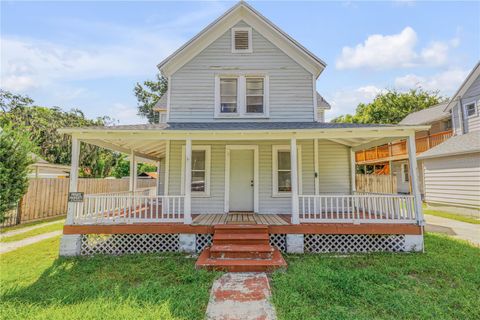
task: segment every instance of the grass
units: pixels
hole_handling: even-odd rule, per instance
[[[134,255],[120,257],[98,256],[91,258],[58,258],[59,236],[0,256],[0,318],[5,319],[171,319],[203,319],[208,301],[211,284],[218,274],[195,270],[194,265],[195,259],[186,258],[184,254],[168,254]]]
[[[48,222],[63,220],[65,219],[65,216],[60,216],[62,217],[57,217],[41,220],[27,223],[13,226],[9,227],[0,228],[0,233],[4,233],[10,231],[16,230],[41,224]]]
[[[272,273],[273,301],[280,319],[480,319],[480,249],[442,235],[426,234],[426,254],[390,254],[386,253],[337,256],[333,255],[285,255],[289,266],[288,271]],[[203,319],[208,301],[210,287],[218,274],[194,270],[194,260],[182,254],[166,254],[134,255],[118,257],[102,256],[87,258],[58,258],[59,237],[55,237],[0,256],[0,319]]]
[[[286,256],[289,267],[286,273],[277,272],[272,275],[273,301],[276,307],[279,319],[391,319],[480,319],[480,249],[444,236],[426,234],[426,254],[363,254],[348,256],[316,255],[290,255]]]
[[[426,214],[441,217],[455,220],[474,224],[480,224],[480,219],[477,219],[472,217],[464,216],[456,214],[440,211],[424,208],[423,212]]]
[[[45,226],[18,234],[6,237],[0,238],[0,242],[7,242],[18,241],[30,237],[38,235],[55,231],[58,231],[63,229],[63,223],[58,222],[60,223],[57,223]]]

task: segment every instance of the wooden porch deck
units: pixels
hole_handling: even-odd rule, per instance
[[[229,213],[227,214],[205,214],[194,216],[192,223],[192,225],[206,225],[208,226],[222,224],[248,224],[271,225],[290,225],[290,220],[289,216],[283,216],[275,214],[265,214],[243,213]]]

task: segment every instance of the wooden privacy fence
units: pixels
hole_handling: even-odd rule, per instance
[[[376,175],[360,174],[356,174],[356,190],[359,192],[374,193],[397,194],[397,181],[396,176],[384,175]]]
[[[69,186],[69,179],[61,178],[39,178],[30,180],[28,190],[21,200],[18,211],[20,223],[38,220],[65,215],[67,211],[67,202]],[[92,179],[79,179],[78,186],[78,191],[87,194],[92,194],[116,192],[128,191],[129,187],[129,179]],[[156,187],[156,179],[138,179],[137,184],[137,189]]]

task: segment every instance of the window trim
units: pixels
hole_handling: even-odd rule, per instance
[[[232,28],[231,29],[231,52],[234,54],[249,53],[253,53],[252,42],[252,28],[250,27],[234,27]],[[235,46],[235,32],[238,31],[247,31],[248,33],[248,49],[236,49]]]
[[[239,72],[235,73],[227,73],[215,74],[214,86],[215,93],[214,100],[215,107],[214,118],[218,119],[239,118],[269,118],[269,75],[265,73],[251,72]],[[246,113],[246,102],[247,98],[246,93],[246,78],[263,78],[264,82],[264,91],[263,98],[264,108],[263,113]],[[237,113],[221,113],[221,102],[220,83],[222,78],[228,79],[237,78]]]
[[[465,114],[467,117],[467,118],[471,117],[476,116],[478,112],[477,104],[474,100],[473,102],[466,103],[464,106],[465,110]],[[470,115],[468,115],[468,109],[467,107],[471,105],[473,105],[474,109],[474,113]]]
[[[276,198],[279,197],[291,197],[292,193],[290,192],[278,192],[278,151],[286,151],[290,152],[291,150],[290,145],[272,145],[272,197]],[[302,177],[303,173],[302,166],[302,146],[299,144],[297,144],[297,171],[298,189],[298,193],[302,194],[303,190],[302,183],[303,185]]]
[[[205,151],[205,191],[201,192],[202,191],[191,191],[192,197],[210,197],[211,183],[211,145],[192,145],[192,152],[200,150],[201,151]],[[182,150],[181,157],[182,155],[181,168],[182,168],[181,173],[181,194],[185,196],[185,178],[186,160],[186,156],[185,145],[182,145]]]

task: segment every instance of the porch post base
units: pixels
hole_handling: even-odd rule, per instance
[[[182,252],[191,253],[195,253],[196,249],[196,235],[194,234],[179,234],[179,251]]]
[[[287,253],[304,253],[304,235],[302,234],[288,234],[286,235]]]
[[[76,256],[80,255],[81,249],[81,237],[83,237],[79,234],[75,234],[71,235],[62,235],[60,243],[60,253],[59,251],[60,256]]]
[[[405,235],[405,251],[415,252],[419,252],[423,251],[424,242],[423,235]]]

